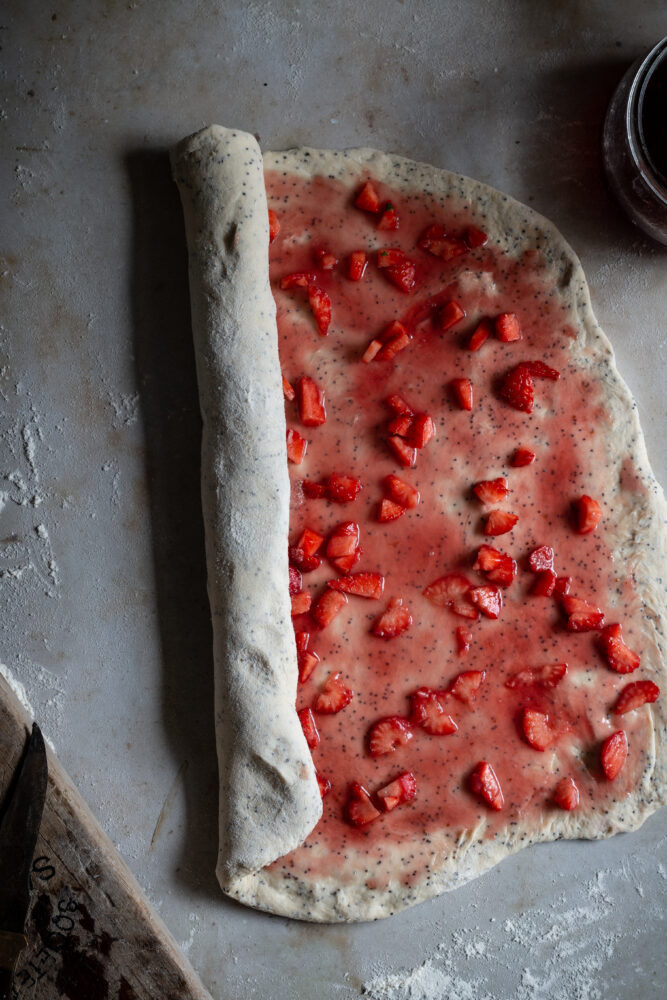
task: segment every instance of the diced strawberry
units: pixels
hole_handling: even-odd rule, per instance
[[[310,609],[312,602],[312,596],[309,592],[303,591],[291,597],[291,616],[293,617],[297,615],[307,613]]]
[[[329,793],[332,787],[332,784],[330,780],[316,771],[315,774],[318,785],[322,799]]]
[[[406,330],[397,333],[389,339],[384,342],[382,348],[377,355],[377,360],[392,360],[394,356],[406,348],[409,344],[411,339]]]
[[[532,588],[531,593],[536,596],[549,597],[554,594],[557,577],[553,570],[550,569],[537,572]]]
[[[485,761],[481,761],[476,766],[470,776],[470,788],[475,795],[484,801],[495,810],[502,810],[504,803],[504,799],[500,783],[491,765]]]
[[[455,721],[446,711],[438,692],[427,688],[420,688],[411,695],[411,722],[415,725],[419,726],[431,735],[448,735],[457,731],[458,727]]]
[[[308,680],[318,663],[320,662],[319,657],[314,651],[306,650],[297,654],[298,672],[299,683],[304,683]]]
[[[391,231],[399,229],[400,225],[400,219],[396,208],[393,203],[388,201],[382,206],[382,214],[377,225],[378,230],[387,231]]]
[[[362,280],[366,271],[368,263],[367,254],[363,251],[354,251],[349,255],[348,262],[348,277],[351,281],[358,282]]]
[[[480,229],[474,226],[469,226],[465,233],[465,241],[470,249],[475,249],[485,245],[488,241],[488,237],[486,233]]]
[[[304,652],[308,649],[310,639],[310,633],[306,631],[295,631],[295,642],[298,655]]]
[[[319,551],[324,541],[324,536],[306,526],[303,531],[297,542],[297,547],[303,551],[306,556],[313,556]]]
[[[327,584],[331,589],[353,595],[371,599],[379,599],[383,596],[385,580],[383,576],[376,572],[362,572],[343,577],[336,580],[330,580]]]
[[[372,726],[368,735],[368,746],[371,756],[376,757],[391,753],[408,743],[413,737],[413,732],[410,720],[397,716],[391,716],[380,719]]]
[[[377,251],[376,261],[378,269],[385,269],[400,264],[407,258],[403,251],[397,248],[383,248]]]
[[[306,573],[311,572],[318,568],[321,563],[320,557],[316,555],[308,555],[301,549],[297,546],[289,546],[288,551],[290,564],[295,567],[302,573]]]
[[[323,714],[337,714],[353,700],[354,692],[344,684],[339,673],[333,673],[327,680],[313,702],[313,709],[317,712]]]
[[[481,586],[470,589],[469,597],[473,604],[477,606],[487,618],[498,619],[502,606],[502,593],[496,586]]]
[[[373,213],[380,213],[380,203],[379,196],[375,187],[371,181],[367,181],[358,192],[355,198],[355,206],[363,210]]]
[[[547,545],[542,545],[531,551],[528,560],[529,569],[533,572],[539,572],[547,570],[553,570],[554,564],[554,552],[552,547]]]
[[[522,362],[523,367],[527,369],[533,378],[543,379],[555,381],[559,380],[560,376],[560,372],[548,366],[540,360],[535,361],[528,361]]]
[[[599,503],[589,496],[583,495],[574,505],[576,516],[578,533],[585,534],[593,532],[597,527],[602,517],[602,509]]]
[[[487,516],[483,529],[483,534],[487,536],[495,536],[507,533],[512,530],[518,520],[518,515],[510,512],[494,510]]]
[[[640,666],[640,656],[632,651],[625,643],[622,637],[622,626],[618,624],[611,624],[602,630],[600,638],[600,644],[609,665],[616,673],[624,674],[632,672]]]
[[[326,495],[326,483],[322,482],[318,483],[306,480],[302,480],[302,488],[305,496],[310,499],[324,498]]]
[[[570,576],[562,576],[556,578],[554,589],[554,597],[561,597],[566,596],[569,592],[571,587],[572,579]]]
[[[485,679],[486,672],[477,670],[464,671],[457,675],[446,691],[471,708]]]
[[[329,589],[322,593],[313,606],[310,613],[320,629],[324,629],[332,622],[348,603],[346,595]]]
[[[403,605],[402,598],[392,598],[383,614],[374,622],[371,630],[374,635],[385,640],[396,638],[406,631],[412,624],[412,617],[407,607]]]
[[[408,467],[415,467],[417,459],[417,449],[408,445],[404,439],[397,435],[393,435],[388,438],[388,443],[394,452],[401,465]]]
[[[327,293],[317,286],[312,284],[308,286],[308,297],[310,306],[320,334],[324,336],[328,333],[328,329],[331,321],[331,301]]]
[[[294,389],[288,381],[282,375],[282,384],[283,392],[284,396],[287,401],[294,401],[296,394]]]
[[[441,332],[448,330],[465,318],[466,314],[458,302],[451,300],[443,305],[439,310],[438,319],[438,326]]]
[[[308,441],[304,438],[295,430],[290,428],[286,432],[286,438],[287,458],[294,464],[301,464],[306,453],[308,445]]]
[[[549,724],[549,718],[547,714],[529,708],[525,708],[522,715],[522,726],[524,737],[531,747],[539,751],[544,751],[550,746],[553,741],[554,735]]]
[[[507,480],[503,477],[499,477],[493,480],[481,481],[473,485],[473,491],[479,500],[486,506],[492,506],[501,503],[506,497],[510,491],[507,484]]]
[[[289,566],[289,591],[290,597],[300,593],[302,589],[302,576],[300,571],[293,566]]]
[[[315,256],[320,267],[324,270],[334,270],[334,269],[338,263],[338,258],[330,251],[327,248],[322,247],[315,249]]]
[[[519,364],[508,372],[505,376],[500,389],[500,395],[512,407],[522,412],[531,413],[533,408],[534,394],[534,383],[531,375],[524,365]]]
[[[604,613],[597,607],[582,599],[566,594],[561,600],[561,604],[568,618],[567,627],[568,631],[581,632],[601,629],[604,624]]]
[[[297,382],[297,391],[300,420],[304,426],[318,426],[326,422],[325,396],[323,391],[310,376],[301,376]]]
[[[457,626],[455,631],[458,654],[463,655],[469,651],[472,638],[472,633],[462,626]]]
[[[348,574],[356,563],[357,563],[361,555],[361,548],[357,548],[354,553],[346,556],[337,557],[330,559],[333,565],[341,574]]]
[[[517,573],[517,565],[514,559],[507,555],[488,545],[482,545],[478,550],[476,559],[473,568],[486,574],[490,582],[494,583],[500,586],[507,587],[511,585]]]
[[[415,777],[412,772],[406,771],[390,783],[377,791],[376,798],[385,812],[389,812],[399,805],[414,799],[417,789],[417,785]]]
[[[471,584],[463,574],[452,572],[441,577],[431,583],[424,589],[423,594],[432,604],[442,607],[447,607],[461,617],[477,620],[480,614],[470,600]]]
[[[269,208],[268,213],[269,235],[270,245],[274,241],[278,234],[280,229],[280,224],[279,219],[275,211]]]
[[[501,342],[508,343],[522,339],[522,336],[518,318],[515,313],[503,313],[498,316],[495,321],[495,330],[496,336]]]
[[[387,428],[391,435],[398,435],[405,438],[409,433],[413,423],[413,417],[406,415],[397,415],[388,423]]]
[[[332,474],[327,478],[326,495],[329,500],[339,503],[345,503],[352,502],[357,496],[362,488],[361,482],[355,477],[339,474]]]
[[[352,782],[349,787],[346,808],[347,819],[356,827],[362,827],[378,819],[382,815],[373,803],[367,790],[358,782]]]
[[[624,765],[627,757],[628,749],[627,737],[623,730],[619,730],[608,737],[603,743],[601,749],[601,762],[603,770],[607,779],[611,781],[617,777]]]
[[[404,293],[409,293],[414,289],[416,282],[416,268],[413,261],[406,257],[403,261],[385,269],[385,273],[389,280]]]
[[[567,675],[567,663],[562,663],[544,665],[539,667],[527,667],[510,676],[505,682],[505,686],[512,689],[534,686],[546,688],[553,688]]]
[[[317,276],[311,272],[293,272],[282,278],[280,282],[280,289],[287,290],[297,287],[301,287],[306,288],[317,280]]]
[[[472,352],[478,351],[483,345],[489,337],[492,331],[492,321],[488,318],[483,318],[478,324],[470,338],[468,345],[468,350]]]
[[[435,425],[432,418],[427,413],[420,413],[413,418],[411,427],[407,439],[409,445],[418,449],[424,448],[435,436]]]
[[[620,693],[613,709],[614,714],[621,715],[634,710],[646,704],[655,702],[660,694],[660,689],[655,683],[649,680],[642,680],[630,683],[625,686]]]
[[[451,260],[467,252],[468,247],[464,241],[456,237],[447,236],[444,227],[434,224],[427,228],[420,238],[418,244],[420,248],[445,261]]]
[[[312,751],[320,742],[320,736],[315,721],[314,717],[310,708],[306,707],[299,710],[298,715],[307,744]]]
[[[451,388],[455,399],[461,409],[468,411],[472,411],[473,407],[473,385],[470,379],[466,378],[456,378],[451,381]]]
[[[373,338],[369,343],[361,358],[362,362],[367,364],[374,360],[382,349],[383,345],[382,341]]]
[[[343,522],[336,527],[331,533],[327,542],[326,551],[327,557],[331,559],[352,554],[357,550],[359,544],[360,530],[358,523],[354,522]]]
[[[579,804],[579,791],[575,782],[571,777],[563,777],[557,784],[554,790],[553,796],[555,804],[564,810],[571,811],[577,808]]]
[[[397,414],[413,416],[415,412],[400,394],[393,393],[385,401],[386,405]]]
[[[510,461],[510,465],[514,468],[518,468],[527,466],[533,463],[536,457],[535,453],[531,450],[525,447],[518,447],[515,451]]]
[[[384,481],[392,500],[396,503],[407,509],[414,509],[420,502],[420,492],[408,483],[393,474],[389,474]]]
[[[390,499],[384,497],[380,504],[377,517],[378,522],[384,523],[398,519],[406,513],[406,508]]]

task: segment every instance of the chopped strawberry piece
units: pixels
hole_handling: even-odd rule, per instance
[[[295,639],[297,654],[300,654],[306,651],[308,647],[310,639],[310,633],[306,631],[295,631]]]
[[[536,596],[550,597],[554,594],[557,577],[553,570],[548,569],[538,572],[535,578],[531,593]]]
[[[383,576],[376,572],[362,572],[343,577],[339,579],[328,581],[327,585],[332,589],[353,595],[371,599],[379,599],[383,596],[385,580]]]
[[[318,785],[322,799],[329,793],[332,787],[332,784],[330,780],[316,771],[315,774]]]
[[[531,375],[524,365],[520,364],[509,371],[505,376],[500,389],[500,395],[509,405],[518,410],[528,413],[532,413],[534,397],[534,383]]]
[[[466,314],[460,304],[453,300],[444,304],[439,311],[438,320],[438,325],[441,332],[448,330],[465,318]]]
[[[554,564],[554,551],[552,547],[547,545],[543,545],[534,549],[530,554],[528,560],[529,569],[533,572],[539,572],[547,570],[553,570]]]
[[[414,773],[406,771],[390,783],[382,788],[376,793],[376,797],[385,812],[389,812],[399,805],[412,800],[416,796],[417,785]]]
[[[503,477],[499,477],[493,480],[481,481],[473,485],[473,491],[479,500],[486,506],[492,506],[501,503],[506,497],[510,491],[507,484],[507,480]]]
[[[617,701],[612,711],[614,714],[621,715],[634,710],[646,704],[655,702],[660,694],[660,689],[655,683],[649,680],[641,680],[636,682],[632,682],[626,685],[619,694]]]
[[[331,320],[331,301],[327,293],[315,285],[309,285],[308,290],[308,294],[309,304],[321,335],[326,336]]]
[[[347,804],[346,802],[346,814],[350,823],[357,827],[362,827],[378,819],[381,814],[372,801],[369,794],[363,786],[359,782],[354,782],[349,785]]]
[[[470,249],[475,249],[485,245],[488,241],[488,237],[486,233],[480,229],[474,226],[469,226],[465,233],[465,241]]]
[[[479,613],[470,600],[471,584],[463,574],[454,572],[445,575],[432,582],[424,589],[423,594],[432,604],[442,607],[447,607],[461,617],[477,620]]]
[[[440,696],[438,692],[427,688],[420,688],[411,695],[411,722],[415,725],[419,726],[432,735],[448,735],[457,731],[458,727],[453,718],[446,712]]]
[[[373,338],[369,343],[361,358],[362,362],[367,364],[374,360],[383,347],[382,341]]]
[[[446,691],[471,708],[485,679],[486,672],[477,670],[470,670],[459,673]]]
[[[287,401],[293,401],[296,395],[295,391],[289,382],[282,375],[282,384],[283,392],[284,396]]]
[[[357,548],[352,554],[331,559],[331,562],[338,571],[343,574],[348,574],[359,559],[361,555],[361,548]]]
[[[371,630],[374,635],[383,639],[393,639],[405,632],[412,624],[412,617],[407,607],[403,605],[402,598],[392,598],[383,614],[374,622]]]
[[[300,571],[293,566],[289,566],[289,591],[290,597],[300,593],[302,589],[302,576]]]
[[[599,503],[589,496],[583,495],[574,505],[577,522],[577,531],[581,534],[591,533],[596,529],[602,517],[602,509]]]
[[[413,423],[413,417],[406,415],[397,415],[388,423],[387,428],[391,435],[395,434],[405,438],[410,431]]]
[[[323,391],[310,376],[301,376],[297,382],[297,389],[300,420],[306,426],[318,426],[326,422],[325,396]]]
[[[624,765],[627,757],[628,749],[627,737],[623,730],[619,730],[611,735],[603,742],[601,750],[601,762],[603,770],[607,779],[611,781],[617,777]]]
[[[420,502],[420,492],[415,488],[395,475],[391,474],[385,478],[385,484],[389,492],[391,499],[396,503],[407,509],[414,509]]]
[[[524,737],[531,747],[539,751],[544,751],[552,744],[554,735],[549,724],[549,719],[547,714],[529,708],[525,708],[522,715],[522,726]]]
[[[622,626],[618,624],[612,624],[603,629],[600,638],[600,644],[609,665],[616,673],[624,674],[632,672],[640,666],[640,656],[632,651],[625,643],[622,637]]]
[[[358,192],[355,198],[355,206],[363,210],[373,213],[380,213],[380,200],[376,189],[371,181],[367,181]]]
[[[527,369],[533,378],[544,379],[555,381],[559,380],[560,376],[560,372],[548,366],[540,360],[536,361],[527,361],[522,363],[523,367]]]
[[[282,278],[280,282],[280,289],[287,290],[297,287],[301,287],[306,288],[317,280],[317,276],[311,272],[294,272]]]
[[[340,673],[336,673],[329,676],[323,687],[314,700],[313,709],[317,712],[323,714],[336,714],[346,707],[353,699],[355,693],[342,682]]]
[[[561,600],[562,607],[568,617],[567,630],[575,632],[581,632],[601,629],[604,624],[604,613],[597,607],[582,599],[566,594]]]
[[[278,234],[280,229],[280,224],[279,219],[275,211],[269,208],[268,213],[269,235],[270,245],[274,241]]]
[[[401,330],[384,342],[381,350],[377,355],[377,360],[391,360],[397,354],[409,345],[411,338],[405,329]]]
[[[297,714],[301,724],[302,728],[308,747],[312,750],[320,743],[320,736],[315,721],[314,717],[310,708],[306,707],[299,710]]]
[[[459,655],[463,655],[469,651],[472,638],[472,633],[462,626],[457,626],[455,631],[457,646],[457,648]]]
[[[294,464],[301,464],[306,453],[308,445],[308,441],[304,438],[294,429],[287,429],[286,434],[286,440],[287,458]]]
[[[306,526],[303,531],[297,542],[297,548],[301,549],[306,556],[313,556],[318,552],[324,541],[324,536]]]
[[[324,629],[333,621],[348,603],[346,595],[327,589],[320,596],[310,611],[319,628]]]
[[[495,810],[502,810],[504,803],[504,799],[500,783],[491,765],[486,760],[478,763],[470,776],[470,788],[475,795],[484,801]]]
[[[496,336],[501,342],[508,343],[522,339],[518,318],[515,313],[503,313],[498,316],[495,321],[495,330]]]
[[[492,321],[487,318],[483,318],[476,327],[468,343],[468,350],[472,352],[478,351],[483,345],[489,337],[492,331]]]
[[[571,811],[577,808],[579,804],[579,791],[575,782],[571,777],[564,777],[557,783],[553,795],[554,801],[562,810]]]
[[[557,577],[554,588],[554,597],[561,597],[566,596],[569,592],[571,587],[572,579],[570,576],[564,576],[560,577]]]
[[[481,586],[470,589],[469,597],[473,604],[477,606],[487,618],[498,619],[503,604],[501,591],[496,586]]]
[[[384,523],[398,519],[406,513],[406,508],[390,499],[382,498],[378,512],[377,519],[380,523]]]
[[[478,550],[476,559],[473,568],[486,574],[490,581],[500,586],[507,587],[511,585],[517,573],[517,565],[514,559],[492,547],[487,545],[482,545]]]
[[[525,447],[518,447],[515,451],[510,461],[510,465],[515,468],[525,467],[533,463],[536,457],[535,453],[531,450]]]
[[[451,383],[451,387],[456,401],[462,410],[472,411],[473,407],[473,385],[470,379],[466,378],[454,378]]]
[[[307,498],[312,499],[324,498],[326,495],[326,483],[322,482],[318,483],[306,480],[301,481],[304,494]]]
[[[508,532],[512,530],[518,520],[518,515],[510,512],[494,510],[487,516],[483,529],[483,533],[487,536],[497,536]]]
[[[354,553],[358,547],[360,532],[359,525],[355,522],[345,522],[338,525],[331,533],[327,542],[326,551],[327,558],[336,558],[342,556],[347,556]]]
[[[375,757],[389,754],[408,743],[413,737],[413,732],[410,720],[397,716],[390,716],[381,719],[372,726],[368,735],[368,746],[371,756]]]
[[[298,672],[299,683],[304,683],[308,680],[318,663],[320,662],[319,657],[314,651],[306,650],[297,654]]]
[[[297,546],[289,546],[288,551],[290,564],[297,568],[302,573],[306,573],[311,572],[318,568],[321,563],[320,557],[316,555],[308,555],[301,549]]]
[[[367,254],[363,251],[354,251],[349,255],[348,262],[348,277],[351,281],[358,282],[362,280],[367,269],[368,261]]]
[[[334,269],[338,263],[338,258],[326,248],[321,247],[315,250],[315,255],[320,267],[324,270],[334,270]]]
[[[400,220],[397,209],[392,202],[386,202],[382,208],[382,214],[377,225],[378,230],[387,231],[397,230],[400,226]]]
[[[567,663],[561,663],[544,665],[539,667],[527,667],[510,676],[505,682],[505,686],[511,689],[521,688],[534,685],[545,688],[553,688],[567,675]]]
[[[312,596],[309,592],[303,591],[291,597],[291,616],[293,617],[297,615],[307,613],[310,609],[312,602]]]
[[[397,248],[384,248],[377,251],[377,268],[384,269],[401,264],[407,258],[403,251]]]
[[[339,503],[345,503],[352,502],[357,496],[362,488],[360,481],[354,477],[338,474],[332,474],[327,478],[326,495],[329,500]]]
[[[416,283],[416,268],[413,261],[406,257],[401,262],[386,268],[385,273],[389,280],[404,293],[408,293],[412,291]]]
[[[420,248],[445,261],[451,260],[467,252],[469,246],[460,238],[447,236],[444,227],[435,224],[428,227],[420,238],[418,244]]]
[[[404,399],[403,397],[398,394],[394,393],[385,400],[386,405],[397,414],[413,416],[414,415],[414,411]]]
[[[401,465],[408,467],[415,467],[417,459],[417,449],[408,445],[404,439],[397,435],[393,435],[388,438],[388,443],[397,457]]]
[[[422,413],[417,415],[413,418],[412,423],[407,439],[408,444],[418,449],[424,448],[435,436],[435,425],[432,418],[427,413]]]

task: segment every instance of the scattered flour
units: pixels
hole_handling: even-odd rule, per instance
[[[28,699],[24,686],[16,679],[5,665],[0,662],[0,673],[23,707],[30,716],[34,719],[35,713]]]

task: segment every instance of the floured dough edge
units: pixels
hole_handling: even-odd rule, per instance
[[[605,503],[608,520],[616,525],[609,540],[620,575],[632,576],[643,606],[643,631],[637,638],[642,650],[642,676],[667,687],[666,591],[663,575],[667,550],[667,503],[651,470],[634,400],[615,366],[612,347],[593,315],[588,287],[579,259],[553,224],[530,208],[480,182],[429,165],[367,149],[324,151],[305,148],[264,155],[264,169],[310,178],[325,175],[353,187],[369,175],[408,195],[427,192],[441,201],[445,215],[449,198],[473,205],[475,221],[505,253],[516,258],[527,250],[539,250],[548,264],[556,290],[569,311],[576,337],[571,343],[572,362],[586,369],[600,384],[613,422],[607,437],[609,446],[607,478],[618,485],[614,504]],[[483,825],[452,840],[450,849],[434,857],[434,862],[420,883],[407,888],[398,876],[390,878],[388,887],[381,890],[368,889],[362,877],[352,886],[337,886],[335,878],[307,882],[285,874],[277,868],[244,874],[228,883],[226,892],[243,903],[284,916],[313,921],[342,922],[380,919],[454,888],[481,874],[509,855],[533,843],[561,839],[597,839],[638,828],[648,816],[667,801],[667,710],[664,697],[644,709],[654,735],[637,788],[630,798],[614,802],[606,812],[550,814],[538,830],[520,824],[485,841]],[[622,464],[630,456],[646,492],[643,497],[622,487]]]

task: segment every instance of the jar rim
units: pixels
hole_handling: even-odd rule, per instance
[[[643,180],[660,201],[667,207],[667,186],[656,172],[645,151],[641,126],[641,113],[646,89],[657,67],[667,59],[667,36],[654,46],[642,61],[632,81],[626,107],[626,130],[629,148],[633,161]]]

